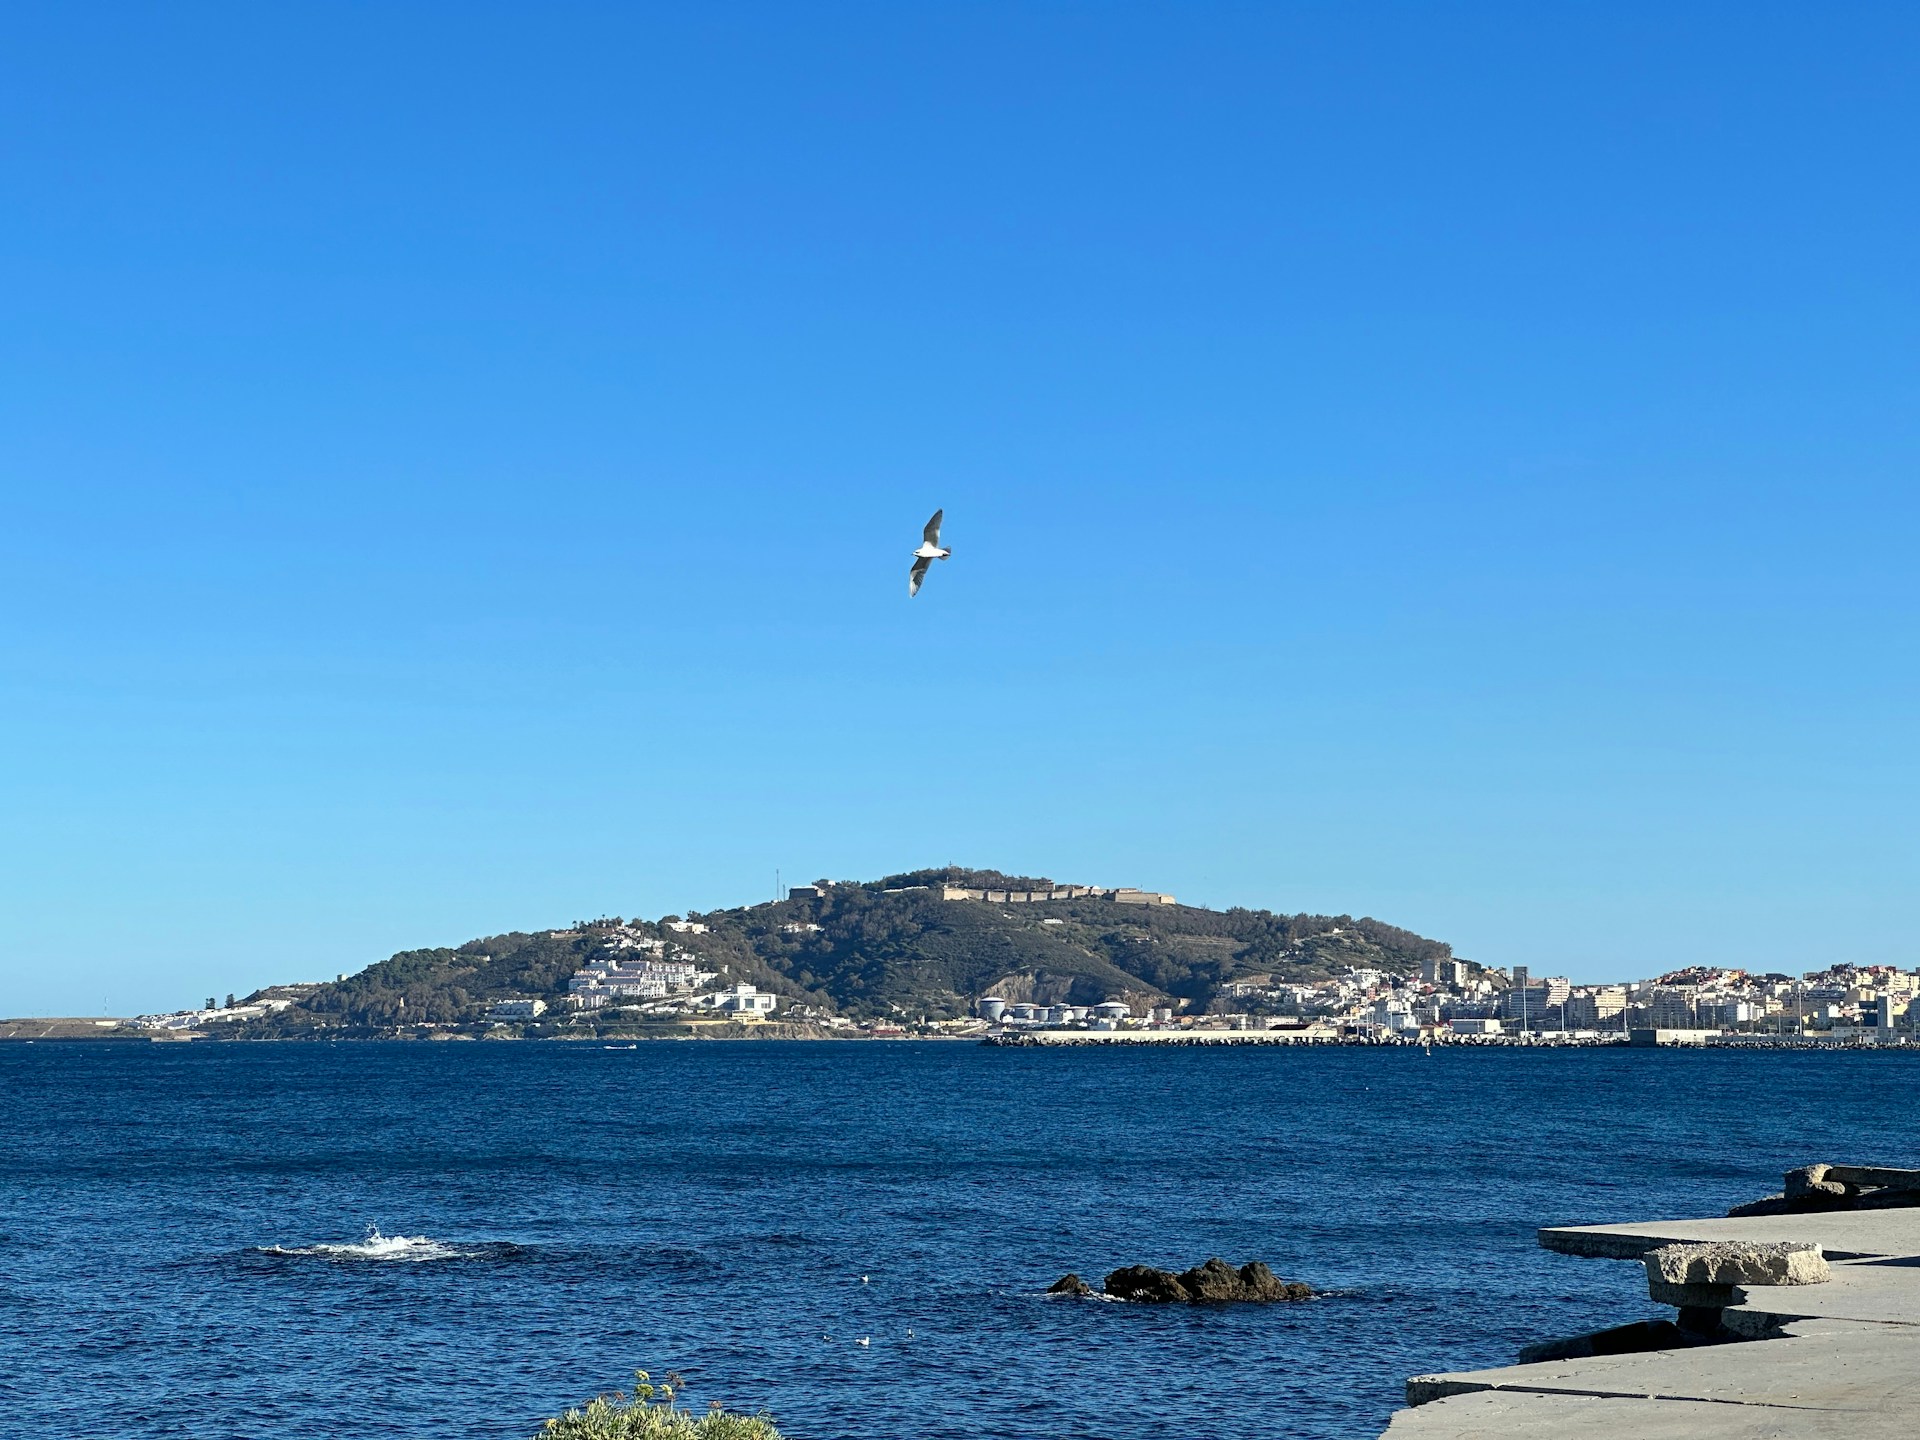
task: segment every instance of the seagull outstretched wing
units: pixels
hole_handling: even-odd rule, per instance
[[[930,558],[924,557],[915,560],[910,572],[909,597],[916,595],[924,580],[932,562]]]
[[[923,537],[926,542],[935,546],[939,544],[940,533],[944,512],[943,508],[935,512],[924,528]]]

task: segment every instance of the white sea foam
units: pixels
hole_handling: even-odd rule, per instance
[[[339,1244],[322,1243],[306,1246],[260,1246],[261,1253],[282,1257],[308,1257],[347,1261],[376,1261],[421,1262],[438,1260],[470,1258],[475,1252],[446,1244],[425,1236],[385,1236],[375,1227],[369,1225],[365,1238],[359,1242]]]

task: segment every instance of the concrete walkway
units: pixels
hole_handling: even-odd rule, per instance
[[[1748,1440],[1843,1436],[1872,1440],[1920,1436],[1920,1208],[1546,1229],[1538,1236],[1543,1247],[1567,1254],[1631,1260],[1667,1243],[1717,1240],[1810,1242],[1822,1245],[1833,1262],[1831,1282],[1814,1285],[1735,1287],[1722,1319],[1727,1328],[1774,1338],[1413,1377],[1408,1383],[1409,1408],[1396,1414],[1386,1434],[1392,1440],[1506,1440],[1512,1437],[1593,1437],[1597,1440]]]

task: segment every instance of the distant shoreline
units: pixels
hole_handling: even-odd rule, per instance
[[[421,1044],[474,1043],[553,1044],[621,1049],[642,1044],[744,1041],[916,1043],[971,1044],[984,1048],[1034,1050],[1171,1048],[1194,1049],[1248,1048],[1441,1049],[1611,1050],[1615,1049],[1920,1052],[1920,1045],[1900,1041],[1884,1045],[1862,1037],[1728,1035],[1636,1046],[1625,1037],[1492,1036],[1436,1037],[1431,1046],[1414,1037],[1308,1036],[1271,1031],[1191,1030],[1145,1031],[1048,1031],[994,1035],[880,1034],[793,1023],[706,1025],[662,1033],[526,1035],[451,1031],[374,1034],[313,1033],[269,1036],[207,1032],[154,1032],[125,1021],[72,1017],[0,1019],[0,1044],[70,1044],[95,1042],[170,1046],[256,1044]]]
[[[707,1024],[646,1033],[579,1033],[530,1036],[510,1033],[445,1030],[383,1033],[344,1033],[322,1030],[290,1035],[227,1034],[220,1030],[160,1031],[137,1026],[130,1020],[22,1017],[0,1020],[0,1043],[105,1041],[115,1043],[149,1043],[158,1045],[303,1043],[550,1043],[623,1047],[638,1043],[728,1040],[773,1041],[977,1041],[981,1037],[919,1034],[877,1035],[867,1032],[780,1022],[756,1024]]]

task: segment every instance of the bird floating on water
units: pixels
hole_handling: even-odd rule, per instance
[[[856,1345],[863,1347],[870,1347],[870,1337],[863,1337],[856,1339]]]
[[[917,594],[934,559],[950,558],[951,550],[940,545],[940,533],[944,512],[943,507],[935,512],[924,528],[922,545],[913,552],[915,559],[910,574],[909,597]]]

